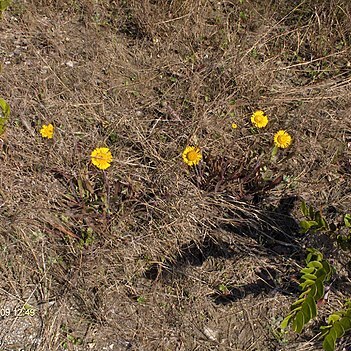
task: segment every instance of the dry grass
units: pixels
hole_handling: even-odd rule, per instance
[[[290,276],[297,272],[305,255],[304,248],[313,244],[337,265],[339,275],[332,289],[330,304],[320,313],[325,314],[347,296],[350,285],[350,255],[314,237],[298,236],[299,204],[302,198],[318,207],[335,209],[338,215],[350,211],[350,165],[351,7],[348,0],[256,1],[171,0],[167,1],[15,0],[0,22],[0,53],[2,60],[0,93],[10,104],[12,111],[0,158],[0,235],[1,308],[10,308],[11,316],[0,319],[3,350],[203,350],[321,350],[321,343],[315,338],[316,324],[300,337],[289,334],[282,339],[275,334],[280,321],[298,292]],[[287,129],[294,137],[293,147],[280,154],[278,163],[269,163],[273,133],[279,129]],[[108,145],[114,157],[113,165],[104,174],[91,165],[89,156],[94,147]],[[199,143],[205,159],[196,172],[182,164],[181,153],[185,145]],[[269,115],[270,123],[266,129],[253,133],[249,118],[255,109],[262,109]],[[42,123],[51,123],[56,127],[53,141],[43,140],[38,132]],[[34,317],[17,317],[13,311],[26,302],[37,310]],[[259,181],[259,168],[267,163],[274,183]],[[225,299],[217,288],[223,283],[234,290],[230,300]],[[346,337],[339,350],[351,348]],[[233,120],[240,126],[237,130],[230,129]],[[91,232],[94,242],[87,240]]]

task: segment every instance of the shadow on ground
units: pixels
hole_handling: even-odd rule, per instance
[[[287,197],[282,199],[277,207],[268,209],[262,212],[262,216],[265,218],[264,225],[259,232],[254,228],[249,225],[238,227],[233,225],[223,224],[220,229],[237,237],[254,239],[261,249],[262,255],[274,258],[292,259],[299,262],[305,257],[304,251],[299,242],[298,224],[291,214],[297,197]],[[222,258],[230,260],[235,260],[239,253],[240,249],[221,239],[209,236],[206,236],[204,240],[200,243],[192,241],[180,247],[179,252],[174,259],[169,259],[161,264],[157,263],[153,264],[145,273],[145,277],[150,280],[167,282],[178,276],[182,276],[185,269],[189,266],[201,266],[209,257],[216,258]],[[290,279],[290,277],[282,276],[281,272],[271,267],[261,267],[256,272],[257,278],[256,282],[244,285],[239,288],[227,286],[225,291],[219,291],[209,296],[217,304],[227,304],[241,299],[250,294],[257,296],[262,293],[267,293],[273,290],[278,291],[283,294],[290,294],[298,291],[298,285],[296,281]]]

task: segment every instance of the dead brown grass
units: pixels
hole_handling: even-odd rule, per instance
[[[0,52],[2,59],[0,94],[11,104],[12,112],[0,159],[0,228],[1,308],[10,308],[11,316],[0,319],[3,350],[245,350],[320,350],[320,344],[314,337],[314,325],[302,336],[287,335],[282,339],[276,334],[280,319],[298,292],[289,275],[297,273],[304,256],[303,248],[312,244],[334,261],[340,275],[331,291],[330,305],[322,311],[322,315],[348,295],[350,283],[350,255],[312,237],[300,238],[297,232],[299,198],[320,207],[335,208],[338,214],[348,212],[350,199],[350,67],[351,9],[348,0],[292,1],[246,1],[173,0],[169,1],[15,0],[0,22]],[[269,160],[274,132],[286,128],[294,137],[293,147],[280,155],[279,163],[270,165],[273,183],[259,183],[259,168]],[[93,148],[107,144],[115,158],[105,177],[90,164],[89,155]],[[180,156],[184,146],[197,142],[203,150],[204,162],[196,173],[183,165]],[[257,108],[265,110],[270,117],[269,127],[256,134],[252,132],[248,117]],[[53,141],[42,140],[38,131],[43,122],[52,122],[56,127]],[[26,302],[35,308],[36,316],[18,318],[13,311]],[[217,288],[222,284],[231,287],[234,294],[229,302]],[[340,349],[351,346],[346,337]],[[86,240],[91,230],[94,239],[92,243]],[[231,130],[234,119],[240,128]],[[290,176],[282,182],[278,180],[281,175]]]

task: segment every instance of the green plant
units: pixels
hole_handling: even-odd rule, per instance
[[[4,99],[0,98],[0,137],[5,131],[6,125],[8,121],[10,114],[10,107]]]
[[[313,209],[311,205],[308,206],[303,200],[301,206],[301,211],[304,216],[307,219],[300,221],[300,232],[303,234],[310,232],[314,233],[323,231],[328,232],[331,238],[333,238],[342,250],[346,250],[351,249],[351,214],[346,214],[344,215],[342,223],[328,223],[322,214],[321,210],[317,211]],[[344,227],[344,231],[347,231],[346,235],[341,233],[342,227]]]
[[[5,11],[7,7],[11,4],[12,0],[0,0],[0,19],[4,10]]]
[[[83,340],[79,337],[77,337],[72,334],[73,332],[73,330],[69,328],[64,324],[62,325],[61,326],[61,333],[63,334],[64,338],[65,339],[61,342],[61,346],[65,349],[71,349],[71,346],[69,345],[81,345],[83,344]]]
[[[281,324],[281,328],[284,329],[291,323],[294,331],[300,333],[305,325],[312,319],[316,317],[317,313],[317,307],[316,302],[324,297],[324,283],[330,280],[333,270],[329,263],[323,257],[322,253],[313,249],[308,249],[309,252],[306,259],[306,266],[301,271],[302,277],[301,275],[299,287],[303,291],[299,296],[298,300],[293,303],[290,308],[290,312],[284,319]]]
[[[272,317],[268,326],[271,334],[276,340],[279,344],[288,344],[289,342],[286,331],[280,328],[280,325],[283,318],[281,317],[277,317],[279,318]]]
[[[330,228],[324,217],[322,215],[321,210],[317,211],[315,211],[311,205],[309,206],[308,207],[304,201],[302,201],[301,206],[301,211],[307,220],[304,220],[300,222],[300,231],[302,234],[306,234],[308,232],[315,232],[325,230],[330,230]]]
[[[221,284],[218,286],[218,290],[224,295],[226,295],[230,294],[230,290],[227,285],[223,284]]]
[[[323,349],[326,351],[335,351],[336,340],[344,335],[347,331],[351,330],[351,301],[346,301],[345,305],[345,309],[336,312],[332,314],[328,317],[328,325],[324,326],[321,326],[322,334],[322,338],[324,338],[323,345]]]
[[[340,248],[344,250],[351,249],[351,230],[350,232],[351,224],[351,215],[349,214],[345,214],[344,217],[344,225],[347,229],[348,230],[348,234],[344,235],[342,234],[338,234],[336,238],[337,243],[339,244]]]
[[[86,228],[88,229],[82,231],[81,233],[81,237],[79,241],[79,244],[81,248],[86,247],[93,244],[94,242],[94,238],[93,229],[90,227]]]
[[[137,298],[137,302],[140,304],[144,304],[146,302],[146,298],[143,296],[138,296]]]

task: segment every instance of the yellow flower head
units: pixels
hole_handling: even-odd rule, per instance
[[[189,146],[187,146],[184,150],[182,154],[183,161],[188,165],[190,166],[197,165],[200,161],[202,158],[201,152],[199,147]]]
[[[263,111],[259,110],[255,112],[254,112],[251,117],[251,121],[257,128],[261,128],[265,127],[268,123],[268,117],[265,115]]]
[[[53,138],[54,130],[54,126],[51,124],[47,124],[49,125],[43,125],[41,129],[40,128],[40,133],[43,138],[47,138],[49,139]]]
[[[277,147],[282,148],[286,148],[290,146],[292,142],[292,137],[284,130],[279,130],[274,136],[274,142]]]
[[[238,125],[237,124],[233,122],[231,126],[232,126],[232,129],[237,129],[238,127]]]
[[[98,168],[104,170],[108,168],[113,159],[110,151],[109,148],[103,147],[101,148],[97,148],[92,151],[91,156],[91,162]]]

